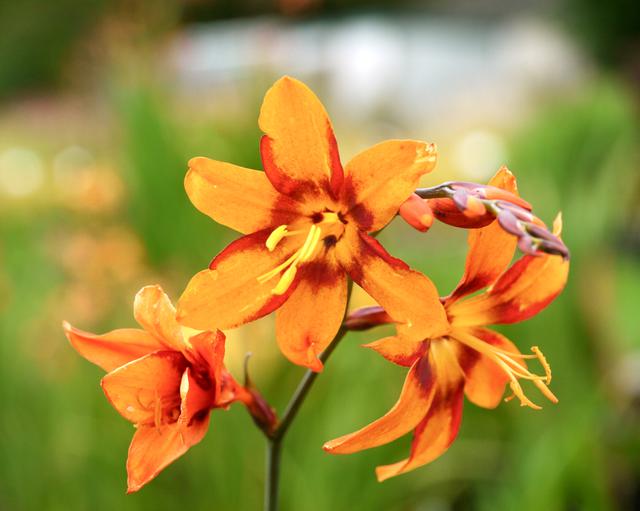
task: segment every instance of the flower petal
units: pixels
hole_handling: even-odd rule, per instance
[[[214,397],[215,389],[208,385],[209,382],[196,376],[192,368],[187,368],[183,373],[180,386],[180,396],[181,400],[179,422],[182,426],[187,427],[198,421],[201,421],[214,405]]]
[[[437,290],[431,281],[424,275],[411,269],[401,260],[393,257],[371,236],[353,229],[346,229],[344,239],[338,245],[338,255],[342,264],[353,280],[378,302],[397,323],[402,323],[399,328],[405,336],[418,340],[442,336],[450,329],[445,311],[439,299]]]
[[[509,376],[494,361],[461,343],[460,363],[465,375],[465,393],[468,399],[478,406],[486,408],[495,408],[501,402]],[[471,334],[487,343],[518,355],[519,351],[512,342],[497,332],[482,328],[474,328]],[[524,364],[524,360],[519,360],[519,363]]]
[[[343,182],[343,171],[332,126],[324,107],[312,91],[304,83],[286,76],[276,82],[266,94],[260,111],[259,126],[265,134],[261,141],[261,154],[265,171],[273,186],[283,194],[295,197],[329,193],[336,199]]]
[[[219,223],[245,234],[255,232],[273,226],[287,224],[295,217],[299,204],[275,190],[264,172],[249,169],[203,157],[197,157],[189,160],[189,169],[185,177],[185,189],[191,201],[197,209]]]
[[[165,348],[158,340],[145,331],[137,329],[118,329],[102,335],[92,334],[75,328],[65,321],[63,327],[65,334],[76,351],[86,359],[102,368],[107,372],[148,354]]]
[[[184,350],[185,346],[182,333],[182,329],[176,319],[176,310],[168,297],[159,285],[150,285],[143,288],[137,293],[134,302],[134,316],[137,322],[148,332],[169,349],[180,351]]]
[[[433,170],[437,160],[437,150],[435,145],[413,140],[390,140],[378,144],[356,155],[347,165],[345,171],[345,197],[351,209],[351,216],[356,219],[359,228],[367,232],[377,231],[386,225],[397,213],[403,202],[409,198],[417,186],[421,176]]]
[[[544,309],[564,288],[568,276],[569,262],[557,255],[544,255],[540,256],[524,256],[508,269],[489,290],[477,296],[452,304],[448,309],[453,323],[457,326],[478,326],[502,323],[514,323],[528,319]]]
[[[187,361],[180,353],[172,351],[157,351],[118,368],[106,375],[102,380],[101,385],[107,398],[115,409],[126,419],[136,424],[152,424],[159,426],[167,422],[171,419],[177,420],[181,401],[180,394],[180,386],[183,373],[187,365]]]
[[[128,493],[132,493],[137,491],[153,479],[167,466],[185,453],[188,449],[202,440],[208,428],[210,414],[208,413],[194,422],[191,426],[186,428],[177,423],[157,427],[153,426],[140,426],[137,430],[130,445],[127,463],[128,481]]]
[[[429,409],[435,390],[436,375],[428,357],[426,356],[419,359],[414,363],[406,377],[399,399],[393,407],[387,414],[356,432],[332,440],[324,444],[323,449],[333,454],[345,454],[371,448],[388,443],[411,431],[425,416]]]
[[[447,304],[452,302],[492,284],[509,265],[513,257],[517,244],[517,238],[503,229],[495,219],[487,226],[482,228],[469,230],[468,239],[469,250],[467,256],[464,275],[455,289],[447,300]],[[489,182],[489,185],[503,189],[517,195],[517,186],[515,177],[506,167],[502,167]]]
[[[425,341],[416,341],[409,339],[405,339],[399,336],[391,336],[362,346],[372,349],[380,354],[386,359],[398,365],[409,367],[413,365],[418,357],[423,356],[428,349],[429,343]]]
[[[444,453],[455,439],[458,433],[462,415],[463,399],[463,380],[460,380],[458,385],[444,393],[439,388],[437,392],[427,415],[415,430],[409,458],[395,464],[377,467],[376,472],[378,480],[382,482],[389,478],[412,470],[433,461]]]
[[[178,303],[178,321],[182,324],[196,329],[207,330],[233,328],[259,318],[268,314],[284,303],[296,286],[297,278],[284,294],[276,295],[272,292],[277,282],[278,276],[262,284],[257,278],[274,269],[294,251],[287,239],[283,240],[271,253],[264,244],[270,233],[268,229],[242,237],[230,244],[211,262],[210,269],[199,272],[189,282]]]
[[[332,341],[340,328],[345,312],[347,301],[347,280],[344,270],[336,264],[330,264],[320,261],[314,261],[304,265],[300,270],[299,284],[288,300],[276,312],[276,335],[279,347],[285,356],[292,362],[319,372],[323,366],[318,356]]]
[[[190,349],[186,355],[189,361],[208,375],[211,381],[215,382],[216,386],[219,386],[221,381],[221,374],[224,367],[225,342],[226,340],[225,335],[219,330],[214,331],[207,331],[199,333],[189,338]]]

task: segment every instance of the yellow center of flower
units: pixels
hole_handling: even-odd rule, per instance
[[[533,354],[527,355],[505,350],[483,341],[463,330],[455,330],[451,335],[457,340],[484,355],[488,357],[500,367],[510,379],[509,384],[513,394],[504,400],[508,401],[516,397],[520,400],[521,406],[527,406],[537,410],[542,408],[533,402],[525,395],[519,380],[520,379],[532,381],[545,397],[555,404],[558,400],[548,387],[551,382],[551,368],[544,356],[536,345],[531,348]],[[539,375],[529,371],[523,362],[527,359],[537,359],[541,365],[545,374]]]
[[[282,263],[272,270],[258,277],[258,282],[262,285],[280,274],[280,278],[271,292],[275,295],[282,295],[289,289],[296,275],[299,265],[312,259],[316,256],[321,241],[333,237],[336,242],[344,230],[344,225],[337,213],[331,212],[325,212],[318,215],[317,220],[307,226],[290,230],[290,225],[281,225],[272,231],[264,244],[271,253],[285,237],[306,236],[300,248]]]

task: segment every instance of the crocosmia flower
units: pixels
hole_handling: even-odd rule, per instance
[[[234,380],[223,365],[225,338],[221,331],[206,331],[187,337],[175,319],[175,308],[159,286],[147,286],[136,295],[134,306],[134,316],[143,329],[118,329],[100,336],[78,330],[65,322],[65,332],[73,347],[85,358],[108,372],[101,384],[108,400],[121,415],[135,425],[136,431],[130,445],[127,463],[128,492],[135,492],[155,477],[162,470],[203,438],[208,428],[211,408],[227,407],[238,399],[250,405],[253,397]]]
[[[335,337],[343,319],[347,297],[347,275],[360,285],[398,321],[407,323],[416,335],[433,335],[435,331],[428,311],[409,322],[410,313],[419,296],[438,296],[430,282],[387,253],[369,233],[380,230],[396,215],[401,204],[411,195],[421,176],[434,168],[437,154],[433,144],[409,140],[391,140],[380,143],[358,154],[343,169],[331,123],[320,101],[302,82],[284,76],[266,93],[259,117],[259,125],[264,133],[260,145],[264,173],[201,157],[191,159],[185,181],[187,194],[198,209],[218,222],[245,234],[215,257],[208,268],[193,276],[178,303],[178,319],[183,324],[197,329],[232,328],[256,319],[276,310],[276,335],[281,351],[292,361],[319,371],[323,365],[317,357]]]
[[[513,323],[528,319],[542,310],[561,292],[567,279],[569,263],[559,255],[524,256],[509,267],[518,239],[502,229],[497,220],[487,226],[469,231],[469,250],[464,275],[455,290],[439,304],[423,301],[425,308],[443,308],[450,325],[446,334],[417,340],[409,338],[400,324],[396,336],[383,339],[368,345],[390,361],[410,368],[398,401],[386,415],[358,431],[326,443],[324,449],[333,453],[350,453],[388,443],[413,430],[413,439],[409,457],[397,463],[376,468],[378,479],[382,480],[414,469],[432,461],[444,453],[456,437],[460,423],[464,396],[477,405],[488,408],[497,407],[508,383],[513,394],[508,399],[516,397],[524,407],[540,408],[524,392],[522,382],[531,382],[549,401],[558,402],[548,386],[551,381],[551,370],[540,350],[534,346],[530,355],[521,354],[511,341],[497,332],[485,327],[492,324]],[[516,193],[515,178],[504,168],[492,179],[491,184]],[[379,310],[372,309],[356,315],[357,324],[366,324],[366,314],[374,315],[373,324],[380,322]],[[537,360],[543,369],[538,375],[528,368],[526,360]],[[561,229],[559,217],[554,226],[554,234],[559,235]],[[483,293],[468,296],[484,288]]]

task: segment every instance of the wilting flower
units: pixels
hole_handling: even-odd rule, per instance
[[[73,347],[85,358],[108,372],[101,384],[107,398],[120,414],[135,425],[136,429],[129,450],[127,465],[129,492],[135,492],[155,477],[162,470],[203,438],[208,428],[211,408],[227,408],[233,402],[239,400],[250,406],[255,400],[252,394],[235,382],[224,366],[225,336],[219,331],[205,331],[187,338],[175,318],[175,310],[169,299],[159,286],[147,286],[137,294],[134,303],[134,316],[143,329],[120,329],[101,335],[84,332],[64,323],[65,332]]]
[[[438,296],[432,284],[401,261],[390,256],[369,233],[380,230],[395,216],[400,206],[412,193],[420,177],[434,168],[437,153],[434,145],[410,140],[392,140],[380,143],[354,157],[343,169],[330,120],[318,98],[302,82],[284,76],[266,93],[258,123],[264,134],[260,146],[265,173],[201,157],[191,159],[184,187],[195,206],[213,219],[246,235],[231,244],[212,260],[210,267],[194,276],[178,302],[178,318],[181,323],[197,329],[237,327],[276,310],[276,336],[282,352],[293,362],[319,370],[323,365],[317,357],[335,337],[343,319],[347,297],[347,274],[399,321],[406,321],[418,296]],[[433,334],[431,323],[426,314],[409,325],[416,333]]]
[[[323,448],[331,453],[350,453],[388,443],[413,430],[413,440],[409,457],[395,464],[378,467],[377,476],[381,480],[409,471],[434,460],[447,449],[456,437],[461,419],[463,395],[479,406],[493,408],[500,403],[506,383],[524,407],[540,408],[525,395],[521,382],[530,381],[552,402],[558,401],[548,387],[551,380],[550,367],[537,346],[530,355],[523,355],[506,337],[485,327],[492,324],[519,322],[532,317],[549,304],[562,291],[567,278],[569,262],[557,255],[524,256],[508,268],[516,246],[516,237],[509,235],[496,221],[485,227],[469,231],[469,252],[463,277],[453,292],[440,303],[423,301],[424,310],[442,308],[446,313],[448,328],[444,335],[417,340],[408,337],[400,324],[396,336],[383,339],[367,345],[391,361],[410,368],[398,401],[386,415],[358,431],[328,442]],[[492,180],[491,184],[516,192],[515,178],[503,168]],[[355,315],[355,325],[360,326],[367,324],[366,314],[372,315],[372,325],[381,323],[380,309],[370,309]],[[527,359],[538,359],[545,374],[535,374],[526,365]],[[558,236],[561,228],[559,217],[553,229]],[[468,298],[462,299],[486,287],[486,291]]]

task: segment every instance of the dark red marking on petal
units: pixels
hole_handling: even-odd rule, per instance
[[[222,250],[219,254],[214,257],[209,266],[209,269],[214,270],[221,263],[236,252],[241,251],[245,249],[254,247],[255,245],[264,244],[271,233],[273,229],[269,228],[242,237],[235,240]]]
[[[329,162],[331,174],[330,179],[330,189],[329,191],[334,198],[339,198],[344,182],[344,173],[339,154],[337,142],[330,122],[327,118],[326,134],[328,142],[329,156]]]

